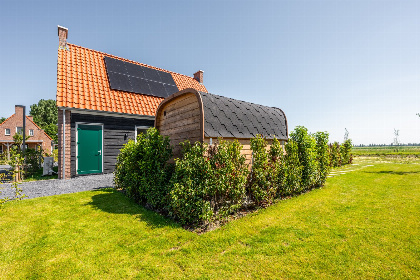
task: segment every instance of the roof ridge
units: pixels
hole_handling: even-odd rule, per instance
[[[6,119],[1,123],[0,124],[1,125],[7,121],[8,120],[16,114],[14,113]]]
[[[270,108],[276,109],[281,111],[283,112],[283,110],[281,110],[281,109],[277,107],[273,107],[264,105],[251,102],[237,99],[232,98],[220,95],[214,94],[209,92],[205,93],[207,92],[200,92],[200,94],[204,93],[205,94],[211,94],[211,95],[220,97],[232,100],[246,103],[254,105],[259,106]]]
[[[67,43],[67,45],[74,47],[80,48],[99,53],[103,55],[112,56],[110,57],[126,61],[132,63],[137,64],[148,67],[148,68],[152,68],[165,72],[172,73],[186,77],[193,79],[194,79],[194,77],[183,74],[168,70],[158,67],[154,66],[128,59],[124,58],[111,54],[89,48],[81,46],[75,44]]]

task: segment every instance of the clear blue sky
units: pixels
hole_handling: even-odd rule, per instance
[[[420,0],[370,1],[366,0],[294,1],[181,1],[16,1],[0,0],[0,90],[1,94],[0,115],[6,117],[13,113],[15,103],[29,106],[41,99],[55,99],[57,50],[58,46],[57,24],[69,28],[68,42],[188,75],[200,69],[204,71],[204,83],[209,91],[216,94],[283,109],[287,115],[290,132],[297,125],[306,126],[311,132],[329,131],[331,141],[342,141],[346,127],[355,144],[392,143],[394,128],[399,129],[401,142],[420,142],[420,119],[416,114],[420,109]]]

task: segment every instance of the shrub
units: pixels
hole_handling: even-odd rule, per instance
[[[342,161],[342,164],[351,164],[352,162],[352,157],[351,153],[352,147],[351,139],[348,139],[344,141],[340,148],[340,153]]]
[[[316,144],[315,139],[310,135],[305,127],[301,126],[297,126],[294,131],[290,135],[290,139],[296,142],[298,148],[298,152],[299,162],[302,167],[301,188],[305,189],[309,189],[315,186],[317,181],[318,170],[318,164],[316,160],[316,149],[315,151]]]
[[[276,187],[278,196],[282,194],[285,187],[285,176],[286,168],[285,161],[284,150],[277,138],[274,138],[271,146],[269,152],[269,167],[271,171],[273,179],[273,183]]]
[[[237,210],[242,205],[242,201],[245,195],[245,185],[248,171],[245,162],[245,157],[239,154],[242,147],[238,141],[229,142],[219,139],[220,144],[209,147],[205,144],[197,142],[192,145],[187,141],[183,143],[182,158],[176,159],[175,170],[171,181],[173,185],[170,195],[171,210],[173,215],[177,217],[181,223],[193,225],[209,222],[226,217]]]
[[[316,142],[316,160],[318,163],[318,173],[319,171],[318,178],[316,185],[319,187],[325,184],[326,179],[330,169],[330,160],[328,148],[328,142],[329,134],[326,132],[318,132],[314,134],[314,135]]]
[[[196,224],[201,221],[210,220],[212,216],[210,205],[210,201],[206,201],[205,198],[210,185],[211,169],[210,163],[204,155],[208,145],[197,142],[193,146],[187,141],[181,143],[182,147],[182,158],[176,160],[174,173],[171,180],[172,188],[170,193],[171,213],[179,219],[182,224]]]
[[[277,186],[275,180],[275,176],[270,168],[269,155],[266,149],[267,143],[265,139],[261,135],[257,135],[255,138],[251,138],[250,142],[252,153],[253,160],[252,165],[252,169],[249,180],[248,187],[248,193],[252,201],[257,205],[261,206],[265,206],[271,204],[275,197],[277,192]]]
[[[172,156],[172,149],[169,143],[169,138],[161,136],[155,128],[149,128],[146,133],[138,135],[137,139],[137,143],[132,140],[125,144],[117,158],[114,180],[115,186],[123,190],[136,201],[155,209],[163,209],[167,203],[167,195],[169,191],[169,182],[171,174],[171,167],[168,161]]]
[[[226,141],[219,138],[219,145],[214,145],[208,148],[208,153],[209,161],[211,165],[211,173],[209,194],[210,196],[210,205],[214,214],[220,217],[225,217],[239,209],[245,196],[245,189],[248,172],[248,168],[245,163],[246,159],[241,153],[242,146],[237,140],[233,141]]]
[[[30,148],[29,148],[25,150],[26,164],[26,168],[25,166],[26,171],[29,175],[34,174],[39,171],[42,167],[43,157],[44,153],[42,149],[37,150]]]
[[[285,146],[286,153],[285,157],[284,172],[284,182],[283,186],[279,189],[279,194],[283,196],[287,195],[300,193],[301,191],[302,170],[303,168],[300,164],[299,160],[298,147],[297,143],[294,140],[290,139]]]
[[[334,143],[329,145],[330,162],[330,166],[333,167],[340,167],[342,164],[342,162],[340,150],[340,146],[338,142],[334,142]]]

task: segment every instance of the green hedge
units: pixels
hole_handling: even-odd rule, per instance
[[[167,195],[170,189],[169,183],[172,173],[173,167],[167,162],[172,156],[172,149],[169,143],[169,138],[161,136],[155,128],[149,128],[145,134],[141,133],[137,138],[137,142],[131,140],[125,144],[117,158],[117,161],[114,179],[114,183],[116,187],[124,191],[136,201],[154,209],[162,209],[166,208],[168,204]]]
[[[172,215],[176,217],[184,224],[194,224],[213,221],[225,218],[239,209],[245,196],[245,185],[248,171],[245,162],[245,157],[240,154],[241,146],[238,141],[231,142],[220,140],[218,145],[209,146],[198,142],[192,145],[188,141],[183,143],[183,154],[182,158],[176,160],[175,171],[172,178],[171,203],[170,201]]]
[[[299,194],[315,187],[323,186],[331,167],[351,163],[351,141],[346,141],[341,147],[338,143],[328,146],[328,132],[320,132],[311,135],[305,127],[299,126],[290,134],[290,139],[283,147],[277,139],[273,139],[269,149],[267,149],[267,140],[260,135],[250,140],[253,156],[251,169],[245,163],[245,158],[241,153],[242,145],[237,141],[225,141],[219,138],[219,144],[213,145],[197,142],[192,144],[187,141],[182,144],[182,156],[171,165],[167,162],[173,157],[168,137],[162,137],[156,129],[149,129],[146,134],[140,134],[136,142],[130,141],[124,146],[118,158],[115,174],[115,186],[140,203],[168,214],[178,220],[181,224],[196,226],[222,220],[246,206],[266,207],[274,202],[276,198]]]

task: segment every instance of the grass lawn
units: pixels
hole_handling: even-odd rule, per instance
[[[357,156],[372,155],[379,156],[388,155],[409,156],[420,157],[420,146],[400,146],[396,147],[388,146],[384,146],[380,147],[353,147],[352,149],[352,153]]]
[[[356,165],[349,166],[334,170],[325,187],[275,204],[215,230],[201,235],[187,231],[170,221],[133,203],[120,193],[110,189],[26,200],[8,203],[0,211],[0,279],[32,278],[53,279],[71,278],[75,279],[146,278],[207,278],[211,279],[250,278],[271,278],[350,279],[357,278],[420,279],[420,161],[391,162],[357,158]]]

